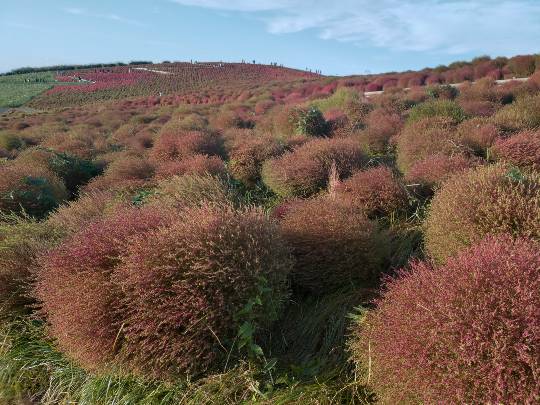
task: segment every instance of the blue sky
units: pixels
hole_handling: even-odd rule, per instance
[[[254,59],[258,62],[278,62],[291,67],[321,69],[324,74],[346,74],[413,69],[444,64],[485,54],[493,56],[540,52],[540,0],[214,0],[86,0],[19,0],[4,2],[0,9],[0,72],[23,66],[140,60],[214,60],[234,61]]]

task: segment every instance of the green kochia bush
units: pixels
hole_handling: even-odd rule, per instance
[[[382,299],[378,300],[376,310],[369,314],[355,327],[351,347],[360,369],[365,369],[368,382],[375,390],[381,403],[469,404],[538,403],[540,399],[540,243],[524,238],[514,239],[507,235],[489,238],[466,250],[439,268],[428,262],[414,262],[410,271],[403,271],[398,278],[389,282]]]
[[[20,213],[24,211],[29,215],[39,218],[43,217],[68,197],[67,191],[62,181],[54,174],[49,170],[38,165],[33,165],[29,163],[10,163],[0,167],[0,211],[5,213],[10,212]]]
[[[296,133],[301,135],[318,136],[323,136],[328,134],[330,128],[323,115],[320,110],[313,106],[307,109],[297,109],[294,115],[294,121]]]
[[[517,169],[502,165],[482,166],[449,179],[434,196],[426,219],[425,242],[428,253],[438,261],[443,261],[457,252],[488,235],[506,233],[516,236],[524,236],[536,239],[540,239],[540,174],[536,172],[522,172]]]
[[[59,241],[60,235],[52,225],[45,222],[39,222],[32,218],[24,218],[14,215],[2,216],[0,223],[0,314],[18,311],[27,311],[26,305],[32,302],[28,294],[32,274],[37,266],[37,257]]]
[[[50,324],[50,330],[62,349],[85,368],[102,372],[116,368],[149,376],[168,378],[195,376],[233,364],[239,353],[260,356],[262,352],[255,342],[257,334],[279,315],[288,290],[287,279],[291,264],[289,253],[276,227],[258,210],[237,211],[231,208],[203,206],[173,213],[152,207],[128,210],[94,223],[45,256],[38,277],[36,294],[43,306],[42,312]]]
[[[451,119],[454,123],[458,123],[466,119],[466,115],[460,106],[456,102],[448,100],[436,99],[438,100],[431,100],[420,104],[414,107],[410,112],[408,119],[409,123],[430,117],[445,117]]]

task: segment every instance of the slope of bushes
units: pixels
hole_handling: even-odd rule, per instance
[[[500,236],[496,238],[491,237],[464,251],[444,265],[437,267],[428,262],[417,262],[388,284],[382,298],[378,300],[377,309],[357,324],[352,345],[354,356],[360,367],[369,367],[369,381],[383,403],[534,403],[540,400],[540,315],[540,244],[527,239]]]

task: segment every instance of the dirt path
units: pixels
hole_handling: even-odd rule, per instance
[[[156,73],[161,74],[173,74],[170,72],[164,71],[152,69],[145,68],[139,67],[135,67],[137,68],[132,68],[130,69],[138,70],[142,70]]]
[[[500,80],[496,80],[495,83],[498,85],[500,85],[514,81],[523,82],[527,81],[530,78],[526,77],[528,78],[516,78]],[[382,91],[378,91],[364,92],[364,96],[369,98],[370,97],[375,95],[379,95],[384,93],[384,90],[380,90]],[[455,83],[449,84],[450,86],[458,88],[469,82],[463,82],[459,83]],[[411,90],[411,88],[404,88],[403,90],[407,91]],[[420,86],[423,87],[427,87],[425,86]],[[476,82],[471,82],[474,83]]]

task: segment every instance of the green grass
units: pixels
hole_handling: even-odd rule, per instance
[[[0,323],[0,403],[10,405],[28,402],[46,405],[72,403],[83,405],[129,405],[133,404],[154,405],[178,404],[182,405],[217,404],[373,404],[373,394],[357,382],[345,350],[350,311],[358,304],[365,302],[367,296],[349,291],[342,292],[322,297],[300,297],[290,307],[286,318],[274,332],[277,340],[264,349],[271,355],[277,356],[265,365],[242,362],[235,367],[195,382],[187,381],[168,382],[147,380],[132,376],[110,374],[98,376],[88,373],[66,358],[46,335],[43,323],[22,317]]]
[[[32,73],[13,75],[0,76],[0,107],[20,107],[29,101],[34,97],[51,88],[57,84],[70,84],[68,83],[59,83],[55,81],[53,72],[39,72],[37,73]]]

